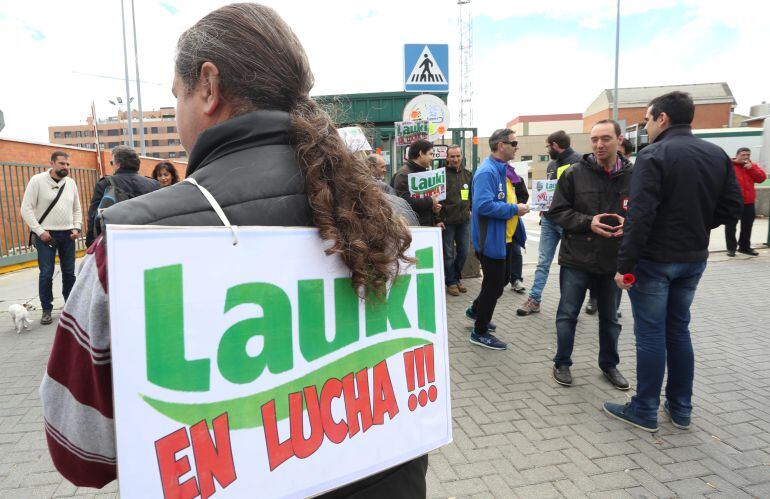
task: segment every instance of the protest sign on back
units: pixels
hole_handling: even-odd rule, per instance
[[[122,498],[218,496],[225,497],[294,497],[318,494],[415,458],[451,441],[451,423],[445,304],[440,230],[433,228],[415,228],[409,254],[418,260],[396,279],[383,300],[361,300],[351,286],[349,272],[337,255],[328,256],[315,228],[239,228],[239,243],[234,246],[229,228],[186,228],[109,226],[107,231],[108,264],[117,454]]]

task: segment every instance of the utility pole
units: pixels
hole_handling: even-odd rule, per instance
[[[121,10],[122,28],[124,52],[125,74],[126,98],[127,119],[128,125],[129,146],[133,148],[134,144],[133,137],[131,109],[130,101],[131,102],[129,80],[129,78],[126,32],[125,25],[124,1],[121,0]]]
[[[131,0],[131,9],[133,29],[133,34],[135,57],[136,85],[137,83],[137,96],[139,119],[140,142],[141,148],[141,155],[146,157],[146,152],[145,137],[143,121],[143,112],[141,96],[141,86],[139,72],[137,37],[136,36],[136,28],[134,4],[134,0]]]
[[[613,96],[613,118],[617,123],[618,119],[618,78],[619,56],[619,43],[620,21],[620,0],[617,0],[616,32],[616,42],[615,65],[614,93]]]
[[[457,4],[460,11],[458,23],[458,27],[460,39],[460,47],[459,45],[460,56],[460,128],[473,126],[472,98],[473,94],[472,86],[473,48],[472,42],[473,34],[470,0],[458,0]]]

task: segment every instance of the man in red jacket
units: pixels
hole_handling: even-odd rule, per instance
[[[752,228],[755,217],[755,203],[756,197],[754,184],[764,182],[767,178],[766,173],[756,164],[750,160],[751,152],[748,147],[739,148],[733,161],[735,175],[741,190],[744,206],[740,221],[741,225],[740,236],[736,243],[736,232],[737,220],[725,225],[725,233],[727,249],[727,256],[734,257],[737,247],[737,252],[756,257],[759,253],[751,248],[751,236]]]

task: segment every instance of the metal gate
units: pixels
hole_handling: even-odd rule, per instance
[[[28,245],[29,235],[29,228],[23,221],[20,210],[25,189],[31,177],[36,174],[47,171],[50,167],[43,165],[37,165],[8,162],[0,162],[0,221],[0,267],[36,260],[36,249]],[[77,185],[83,214],[83,230],[76,243],[77,250],[85,249],[85,236],[87,213],[94,187],[98,179],[96,170],[89,168],[82,168],[72,167],[70,171],[70,177],[74,179]]]

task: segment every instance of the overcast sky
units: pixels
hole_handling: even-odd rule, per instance
[[[520,114],[582,113],[602,89],[614,86],[615,0],[471,0],[474,26],[473,107],[474,121],[483,136]],[[108,99],[125,95],[123,51],[119,0],[45,1],[0,0],[0,107],[7,123],[0,136],[47,142],[47,126],[84,123],[94,100],[100,119],[116,113]],[[620,87],[728,81],[738,103],[737,111],[747,115],[750,106],[769,99],[770,0],[622,0]],[[455,0],[345,0],[319,1],[267,0],[293,28],[306,48],[317,82],[312,95],[403,90],[403,45],[407,43],[447,43],[450,47],[450,108],[456,121],[459,92],[458,7]],[[208,12],[225,3],[211,0],[135,0],[137,33],[144,110],[176,105],[171,90],[175,44],[179,34]],[[130,0],[126,0],[130,78],[135,75],[130,19]]]

